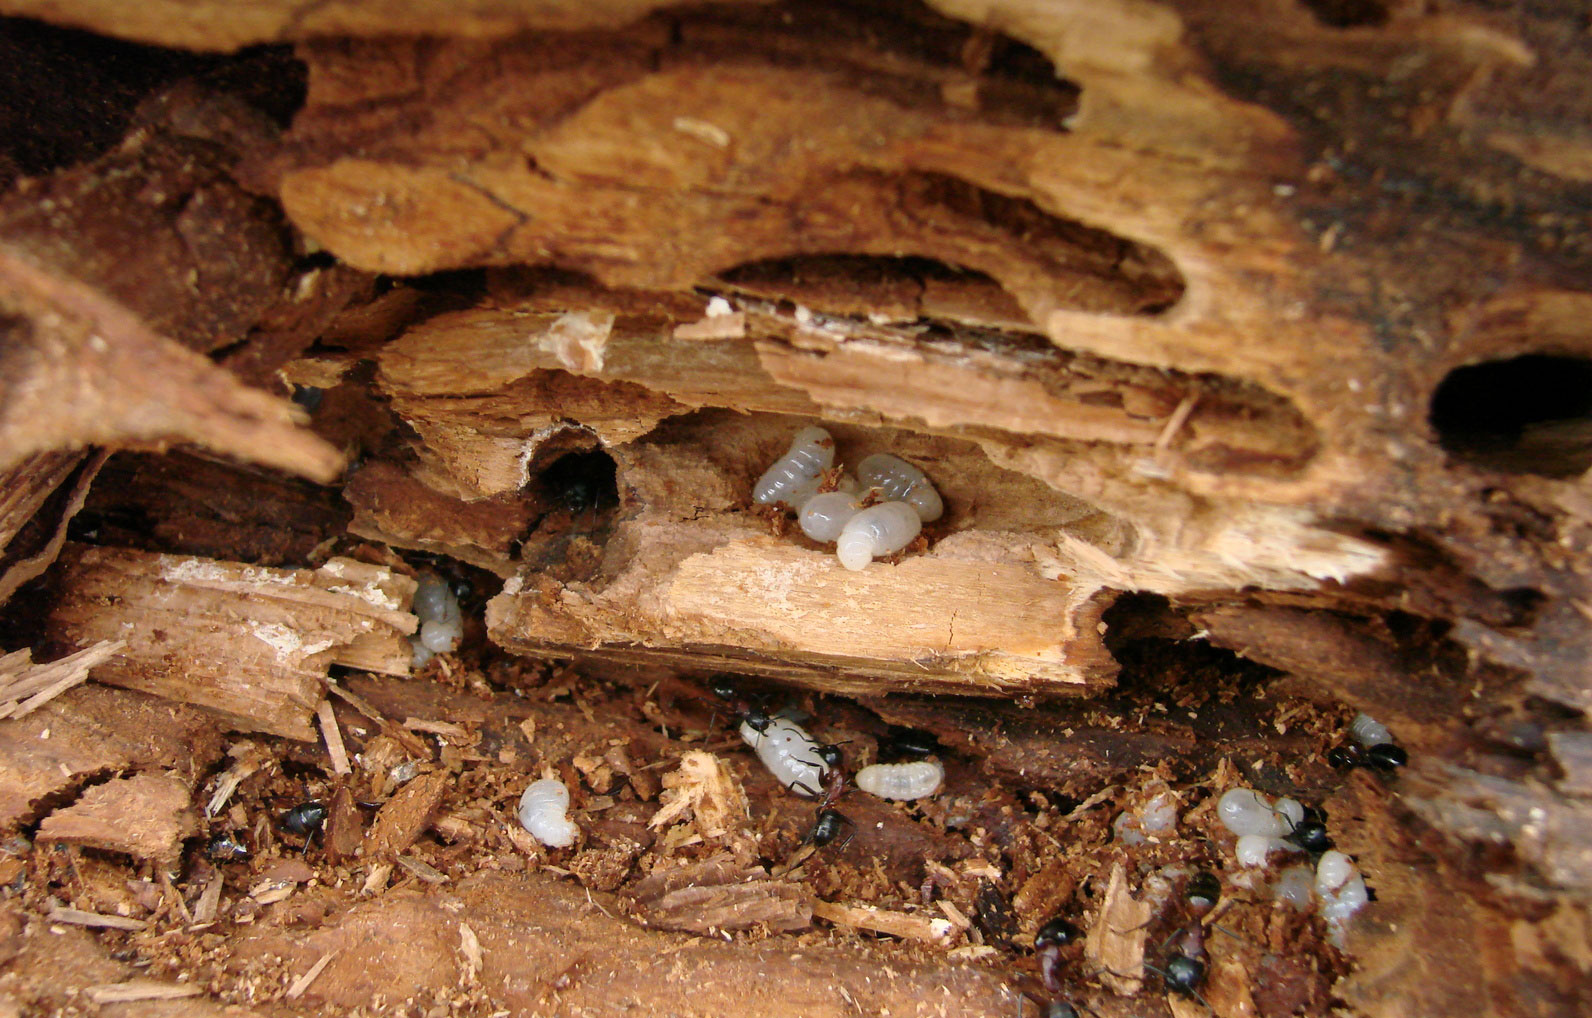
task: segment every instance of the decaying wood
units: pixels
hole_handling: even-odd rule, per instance
[[[87,679],[91,670],[123,649],[126,641],[101,642],[48,664],[31,664],[31,654],[27,649],[0,656],[0,718],[23,717],[62,693]]]
[[[836,924],[940,946],[950,944],[958,927],[948,919],[817,900],[812,903],[812,915]]]
[[[38,454],[0,475],[0,603],[4,603],[20,587],[43,574],[61,550],[67,536],[67,525],[81,508],[106,457],[82,452],[54,452]]]
[[[406,850],[426,828],[447,787],[449,776],[446,772],[434,772],[417,776],[402,787],[378,812],[372,826],[365,836],[366,857],[386,862]]]
[[[639,919],[650,928],[715,935],[719,932],[764,928],[774,932],[794,932],[810,928],[816,905],[810,902],[810,893],[797,881],[773,880],[761,866],[745,866],[726,855],[655,873],[634,884],[628,896]]]
[[[93,786],[74,804],[51,813],[39,827],[39,837],[46,840],[78,844],[171,864],[181,852],[182,841],[199,830],[192,804],[192,791],[186,782],[167,774],[145,773]]]
[[[133,691],[88,684],[71,690],[26,717],[0,721],[0,824],[8,828],[38,819],[39,804],[59,798],[98,776],[149,768],[181,772],[187,782],[194,783],[222,756],[222,741],[214,718],[198,710]]]
[[[1117,862],[1112,868],[1105,893],[1099,909],[1087,930],[1084,953],[1102,982],[1116,993],[1130,995],[1137,993],[1144,980],[1145,943],[1148,925],[1153,909],[1149,903],[1136,900],[1128,886],[1125,867]]]
[[[264,731],[308,741],[315,738],[312,718],[328,668],[333,662],[391,674],[408,674],[411,652],[406,637],[418,624],[406,610],[415,585],[411,578],[348,559],[334,559],[317,570],[280,570],[205,559],[75,547],[60,570],[61,595],[49,622],[54,639],[72,646],[107,638],[126,639],[128,646],[116,660],[102,667],[103,680],[213,710],[241,730]]]

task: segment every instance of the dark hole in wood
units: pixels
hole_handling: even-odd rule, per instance
[[[1509,473],[1562,477],[1576,476],[1592,465],[1592,358],[1534,354],[1461,367],[1450,372],[1434,391],[1429,418],[1443,448],[1456,459],[1483,468]]]
[[[1300,0],[1320,24],[1335,28],[1345,28],[1384,25],[1389,19],[1388,4],[1383,0]]]

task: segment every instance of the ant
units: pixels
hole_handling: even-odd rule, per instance
[[[218,831],[209,838],[206,847],[206,853],[211,860],[219,862],[247,861],[251,856],[251,851],[248,845],[237,833],[230,831]]]
[[[1060,972],[1067,949],[1082,937],[1082,931],[1074,924],[1058,915],[1044,924],[1036,931],[1033,944],[1040,963],[1040,976],[1045,992],[1040,1012],[1042,1018],[1079,1018],[1079,1009],[1062,996],[1063,989]],[[1022,1001],[1027,995],[1040,996],[1035,990],[1030,989],[1019,996],[1018,1007],[1020,1018],[1022,1009]]]
[[[1390,774],[1407,765],[1409,756],[1403,748],[1393,743],[1380,743],[1364,748],[1354,744],[1346,743],[1329,751],[1327,759],[1332,766],[1342,769],[1346,769],[1360,766],[1367,767]]]
[[[727,677],[721,675],[710,682],[710,689],[719,699],[723,700],[736,715],[747,727],[760,734],[765,732],[772,723],[772,718],[767,712],[744,697],[736,683]]]
[[[316,800],[311,800],[296,805],[281,815],[279,821],[282,828],[289,833],[305,837],[301,853],[306,852],[316,833],[322,829],[329,814],[328,809],[324,803]]]
[[[852,821],[831,807],[847,792],[848,784],[844,770],[844,758],[839,746],[834,744],[820,744],[814,749],[825,769],[825,782],[818,803],[815,821],[803,843],[821,847],[827,846],[839,836],[842,827],[849,828],[849,832],[840,847],[844,847],[855,834],[855,826]],[[816,794],[802,784],[792,788],[800,787],[809,794]]]
[[[1319,855],[1334,848],[1334,840],[1329,836],[1326,826],[1327,813],[1318,807],[1304,806],[1304,819],[1295,824],[1290,821],[1291,830],[1285,840],[1290,841],[1311,855]]]

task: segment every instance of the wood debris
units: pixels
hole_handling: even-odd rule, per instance
[[[54,907],[45,915],[49,921],[74,925],[134,931],[146,929],[149,924],[142,920],[122,916],[101,914],[73,908]]]
[[[49,630],[54,637],[76,646],[103,639],[125,639],[122,655],[101,667],[101,680],[205,707],[240,729],[267,732],[307,741],[316,738],[312,720],[329,665],[340,664],[394,674],[408,674],[411,651],[407,639],[418,623],[407,610],[415,581],[390,570],[338,558],[315,570],[284,570],[206,559],[99,548],[68,547],[60,569],[61,596],[50,615]]]
[[[777,932],[789,932],[809,928],[813,911],[807,890],[797,882],[772,880],[762,867],[741,865],[728,855],[720,855],[699,863],[663,870],[640,880],[627,893],[643,923],[656,928],[712,934],[723,931],[763,928]]]
[[[316,707],[316,716],[334,773],[340,775],[349,775],[352,770],[339,726],[330,702],[324,700]]]
[[[205,992],[205,987],[198,985],[163,982],[151,979],[134,979],[119,983],[85,987],[83,994],[94,1003],[101,1006],[113,1004],[152,1000],[172,1000],[200,996]]]
[[[938,946],[949,946],[957,934],[958,926],[950,920],[868,906],[856,906],[816,900],[812,904],[813,915],[839,925],[876,932]]]
[[[292,983],[284,994],[287,999],[298,999],[306,992],[338,953],[335,949],[324,954],[307,970]]]
[[[25,648],[0,657],[0,718],[23,717],[62,693],[87,679],[91,670],[112,657],[127,645],[124,640],[105,640],[48,664],[31,664],[31,651]]]
[[[200,829],[192,807],[192,794],[187,784],[169,773],[145,773],[115,780],[89,788],[76,803],[51,813],[39,826],[40,839],[84,845],[166,863],[175,862],[182,849],[182,841]]]
[[[412,779],[381,807],[365,837],[365,856],[370,859],[388,861],[406,850],[423,833],[449,786],[451,776],[445,772],[431,772]]]
[[[1099,909],[1087,932],[1084,953],[1103,984],[1120,995],[1137,994],[1143,983],[1143,967],[1148,925],[1153,908],[1149,903],[1135,900],[1128,888],[1125,868],[1120,861],[1113,865],[1107,887]]]
[[[669,844],[680,845],[701,842],[726,842],[743,862],[749,861],[752,845],[746,828],[749,808],[744,790],[722,760],[710,753],[693,749],[681,755],[678,769],[663,775],[660,806],[648,821],[648,828],[657,829],[678,825],[665,836]]]

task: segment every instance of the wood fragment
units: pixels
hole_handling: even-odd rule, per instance
[[[628,894],[642,921],[654,928],[717,935],[718,931],[763,928],[776,932],[792,932],[809,928],[813,913],[807,890],[797,882],[774,879],[760,866],[745,866],[726,853],[702,861],[648,875],[630,888]]]
[[[113,915],[106,915],[73,908],[57,907],[51,909],[46,916],[49,921],[91,927],[109,928],[130,931],[147,929],[148,923],[142,920]]]
[[[833,923],[939,946],[949,946],[955,938],[957,927],[950,920],[863,906],[855,906],[816,900],[812,903],[813,915]]]
[[[363,843],[364,829],[363,815],[356,803],[352,792],[346,787],[339,787],[329,802],[328,815],[324,828],[324,844],[327,855],[333,862],[340,862],[354,857]]]
[[[105,640],[48,664],[30,665],[26,650],[0,660],[0,718],[23,717],[73,686],[87,679],[91,670],[121,651],[127,644],[122,640]]]
[[[406,611],[415,581],[390,570],[337,558],[314,570],[275,569],[200,558],[73,546],[63,555],[59,584],[61,592],[47,625],[53,637],[76,646],[103,639],[126,639],[127,645],[118,658],[101,666],[100,680],[203,706],[244,730],[262,731],[307,741],[316,738],[311,716],[321,698],[327,669],[334,663],[393,674],[408,674],[411,653],[407,638],[418,622]]]
[[[336,717],[329,701],[323,700],[317,705],[316,715],[333,770],[333,774],[342,775],[350,774],[352,770]]]
[[[55,560],[67,538],[68,525],[83,506],[92,485],[110,453],[91,454],[70,449],[35,455],[0,476],[0,604],[4,604],[20,587],[42,575]]]
[[[483,951],[475,931],[466,923],[461,921],[458,928],[460,937],[460,952],[463,956],[466,979],[473,978],[481,969],[484,958]]]
[[[402,723],[404,728],[414,731],[418,731],[447,737],[461,743],[468,741],[470,736],[468,729],[453,723],[435,720],[410,717],[405,719]]]
[[[388,861],[406,850],[424,831],[447,789],[451,776],[445,772],[433,772],[414,777],[382,806],[365,838],[366,857],[380,861]]]
[[[219,911],[221,896],[225,880],[224,874],[218,870],[210,877],[193,908],[193,925],[209,924],[215,920]]]
[[[1088,930],[1085,941],[1085,956],[1099,973],[1101,982],[1118,994],[1130,995],[1138,992],[1143,983],[1144,948],[1152,906],[1133,898],[1128,888],[1125,867],[1118,861],[1113,867],[1100,908]]]
[[[96,1005],[106,1005],[151,1000],[172,1000],[200,996],[205,992],[204,987],[194,984],[169,983],[151,979],[133,979],[122,983],[104,984],[86,987],[82,992]]]
[[[285,998],[290,999],[297,999],[302,997],[338,953],[335,949],[324,954],[307,970],[294,981],[285,992]]]
[[[174,862],[180,854],[183,840],[200,829],[194,814],[188,785],[172,773],[144,773],[90,787],[76,803],[51,813],[40,825],[38,836],[43,840],[79,844],[165,863]]]
[[[394,860],[398,865],[424,883],[434,885],[440,885],[448,882],[450,878],[444,873],[420,859],[407,855],[400,855]]]

